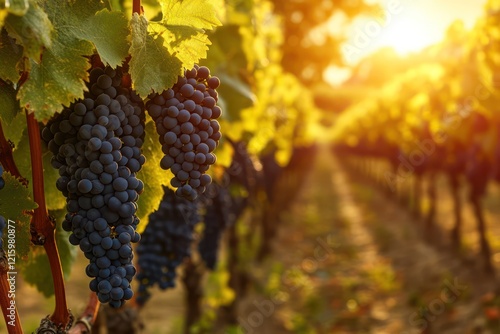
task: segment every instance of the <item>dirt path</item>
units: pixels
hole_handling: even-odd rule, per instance
[[[483,274],[481,268],[467,260],[462,260],[446,249],[430,245],[423,240],[420,226],[408,214],[371,187],[351,177],[335,158],[329,156],[328,152],[321,152],[306,187],[290,210],[283,218],[285,222],[275,243],[273,259],[268,261],[256,277],[262,291],[249,298],[240,318],[244,333],[470,333],[500,333],[500,324],[486,321],[481,301],[486,294],[495,290],[495,279]]]
[[[442,245],[448,245],[447,241],[432,245],[424,241],[422,226],[398,206],[383,197],[380,192],[351,178],[353,191],[358,199],[360,210],[374,213],[366,216],[364,223],[375,237],[379,252],[388,259],[398,275],[401,285],[400,294],[406,297],[407,305],[414,309],[406,316],[405,331],[418,333],[420,329],[427,329],[427,333],[500,333],[500,325],[492,323],[486,324],[481,299],[496,289],[495,278],[484,274],[479,262],[470,262],[476,254],[468,254],[461,258]],[[423,314],[415,315],[422,307],[427,311]]]

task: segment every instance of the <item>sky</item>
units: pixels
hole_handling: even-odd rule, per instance
[[[477,19],[483,14],[485,0],[373,0],[384,6],[386,18],[385,22],[371,18],[360,18],[355,20],[348,30],[347,35],[349,39],[342,47],[344,58],[349,65],[353,65],[366,56],[383,47],[390,46],[403,55],[420,50],[427,46],[441,41],[451,23],[458,19],[462,20],[468,28],[472,28]],[[341,77],[348,77],[347,69],[329,68],[326,75],[334,84],[343,81]],[[333,31],[337,29],[342,18],[338,17],[331,20],[330,29]]]

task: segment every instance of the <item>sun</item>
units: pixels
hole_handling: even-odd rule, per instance
[[[402,55],[419,51],[426,47],[441,42],[448,27],[457,20],[462,20],[469,29],[482,14],[483,6],[479,5],[477,1],[435,0],[401,0],[396,2],[400,4],[397,11],[391,11],[390,5],[384,6],[392,1],[372,0],[381,4],[385,11],[384,21],[376,17],[359,17],[352,22],[346,30],[347,40],[341,47],[345,62],[349,65],[355,65],[362,59],[382,48],[391,47],[398,53]],[[340,23],[332,19],[332,24],[329,28],[333,34],[339,30]]]
[[[431,15],[423,13],[422,11],[415,9],[397,16],[395,15],[383,22],[372,18],[357,21],[351,30],[348,34],[348,40],[343,47],[343,53],[347,63],[354,64],[364,57],[372,53],[381,48],[388,47],[392,48],[401,55],[405,55],[409,53],[418,51],[432,44],[439,43],[443,37],[447,25],[436,24]]]
[[[403,55],[420,50],[431,44],[439,42],[442,38],[442,32],[436,29],[428,22],[416,19],[411,17],[395,21],[387,26],[377,42],[378,46],[388,46],[394,48],[396,52]]]

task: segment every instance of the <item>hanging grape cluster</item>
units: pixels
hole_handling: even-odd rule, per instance
[[[225,230],[239,218],[249,203],[249,196],[255,195],[258,177],[254,162],[249,154],[245,144],[241,142],[233,142],[227,139],[233,146],[234,150],[232,163],[226,171],[225,176],[232,188],[237,186],[245,188],[239,195],[232,195],[228,188],[215,182],[209,185],[202,201],[206,209],[203,218],[204,227],[202,236],[198,246],[198,250],[201,258],[209,269],[214,270],[217,264],[221,239]]]
[[[143,306],[150,297],[149,288],[156,285],[162,290],[175,287],[176,269],[183,260],[191,255],[191,244],[193,240],[193,228],[199,220],[198,205],[194,202],[176,196],[172,189],[164,187],[164,196],[158,210],[150,214],[148,225],[142,234],[142,238],[137,248],[139,272],[136,277],[139,282],[136,301]]]
[[[122,86],[123,73],[121,69],[114,70],[110,67],[102,68],[96,67],[90,73],[90,80],[85,98],[77,101],[51,120],[43,130],[42,135],[53,155],[52,166],[58,170],[60,176],[55,185],[67,199],[67,213],[63,225],[64,230],[72,232],[69,239],[73,245],[78,245],[90,262],[86,269],[86,274],[91,278],[90,289],[96,293],[100,302],[109,304],[113,307],[118,307],[133,296],[130,283],[136,271],[132,263],[133,255],[131,244],[139,241],[140,235],[135,231],[139,220],[136,216],[138,198],[144,187],[143,182],[137,178],[136,174],[145,162],[145,157],[140,153],[143,143],[145,126],[144,122],[145,116],[142,101],[131,89]]]
[[[214,270],[217,263],[221,238],[224,231],[230,224],[230,215],[229,210],[231,207],[231,198],[228,189],[217,184],[213,183],[209,185],[207,192],[207,199],[205,205],[206,209],[203,218],[204,227],[202,237],[198,245],[198,251],[207,268]]]
[[[205,191],[206,186],[211,183],[211,177],[205,173],[216,160],[214,152],[221,137],[220,126],[217,120],[221,115],[221,108],[217,106],[218,96],[216,89],[220,86],[219,78],[210,75],[208,67],[195,65],[193,69],[185,71],[184,76],[179,78],[177,82],[172,88],[151,96],[146,108],[156,124],[156,129],[165,155],[161,161],[160,166],[165,170],[170,169],[175,175],[170,184],[177,189],[176,195],[192,200]]]

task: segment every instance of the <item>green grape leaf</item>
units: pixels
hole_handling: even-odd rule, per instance
[[[141,96],[146,96],[154,91],[160,92],[172,86],[176,82],[178,77],[182,72],[182,65],[179,59],[171,55],[164,45],[164,40],[162,36],[158,36],[154,37],[148,34],[148,23],[144,17],[136,14],[135,13],[131,21],[132,39],[130,50],[131,59],[129,64],[130,68],[129,70],[134,87],[137,93]]]
[[[48,120],[56,111],[60,111],[63,105],[69,105],[74,99],[83,97],[83,93],[86,86],[83,79],[87,79],[88,75],[87,70],[91,67],[88,62],[81,54],[91,54],[91,49],[84,47],[83,43],[76,43],[71,46],[65,48],[64,44],[57,42],[55,47],[48,49],[44,52],[42,61],[39,65],[33,62],[30,77],[20,89],[18,95],[22,105],[30,111],[34,111],[38,120]],[[73,59],[71,62],[64,62],[64,58]]]
[[[163,41],[163,46],[182,63],[182,66],[186,68],[191,68],[202,58],[206,58],[208,49],[210,42],[207,35],[202,31],[190,27],[182,26],[173,26],[165,27],[162,23],[150,22],[148,31],[154,36],[161,36]]]
[[[111,12],[106,9],[104,9],[89,17],[81,25],[78,35],[81,39],[88,40],[94,44],[100,57],[104,64],[108,65],[114,68],[122,63],[128,55],[129,45],[125,37],[129,35],[128,23],[123,13],[119,12]]]
[[[131,21],[132,39],[130,51],[131,56],[130,71],[135,90],[142,96],[146,96],[152,92],[160,92],[171,87],[176,81],[178,76],[182,74],[184,68],[191,68],[202,58],[206,57],[210,42],[205,32],[221,24],[216,15],[216,10],[212,1],[206,0],[186,0],[182,1],[166,0],[161,0],[162,16],[161,21],[153,21],[148,24],[147,20],[135,13]]]
[[[157,210],[164,194],[163,185],[170,185],[170,180],[173,176],[170,171],[166,171],[160,168],[160,161],[164,155],[161,149],[161,145],[159,145],[154,122],[150,120],[146,125],[146,134],[142,151],[146,158],[146,163],[136,177],[144,181],[144,191],[140,196],[138,202],[138,208],[137,215],[141,221],[137,228],[140,233],[146,228],[148,221],[148,217],[150,213]]]
[[[23,45],[24,56],[38,63],[44,48],[50,47],[52,43],[52,35],[53,27],[46,13],[35,3],[31,2],[27,11],[23,16],[13,15],[8,15],[5,21],[5,27],[10,36],[14,38],[18,44]]]
[[[50,264],[47,256],[42,247],[32,247],[32,251],[28,260],[23,268],[23,277],[27,283],[35,286],[45,297],[51,297],[54,293],[53,279],[50,269]],[[56,230],[56,242],[59,252],[62,267],[65,279],[68,279],[70,275],[72,266],[76,258],[78,249],[70,244],[68,240],[69,233],[62,230],[59,223]],[[57,222],[63,219],[65,212],[63,209],[55,212],[50,212],[51,215],[58,218]]]
[[[0,193],[0,215],[9,220],[15,221],[15,236],[16,258],[25,258],[29,252],[30,246],[30,226],[31,216],[26,213],[36,208],[37,204],[33,200],[30,191],[19,182],[16,178],[6,171],[2,175],[5,181],[5,186]]]
[[[20,77],[20,74],[17,68],[18,63],[22,57],[23,54],[22,47],[15,43],[15,40],[9,36],[6,31],[2,29],[0,33],[0,78],[5,81],[9,81],[16,84]]]
[[[212,1],[208,0],[185,0],[181,1],[175,0],[160,0],[163,16],[162,22],[167,28],[174,27],[171,31],[176,32],[175,27],[181,27],[181,29],[187,28],[198,29],[206,29],[211,30],[216,26],[221,25],[221,23],[216,16],[216,10]]]
[[[154,23],[150,25],[151,32],[162,35],[170,52],[175,55],[183,64],[184,68],[192,68],[194,64],[202,58],[205,58],[210,42],[205,34],[204,30],[211,30],[215,27],[222,24],[216,16],[216,9],[213,1],[207,0],[186,0],[182,1],[168,0],[164,0],[160,1],[163,17],[160,23]]]
[[[4,132],[6,138],[13,143],[15,148],[19,144],[23,136],[24,132],[27,127],[26,122],[26,117],[24,112],[19,112],[8,126],[3,126],[2,128]],[[29,155],[29,151],[24,153]]]
[[[19,103],[16,98],[16,92],[13,86],[5,83],[0,83],[0,119],[2,122],[3,127],[7,127],[15,118],[20,111]]]
[[[85,57],[93,54],[96,47],[102,55],[104,62],[114,66],[120,64],[126,57],[128,29],[126,21],[122,14],[112,13],[103,8],[103,4],[98,0],[71,2],[59,0],[44,2],[46,12],[54,27],[54,38],[51,46],[44,51],[42,60],[39,65],[31,60],[31,72],[29,78],[21,87],[18,94],[22,106],[35,113],[38,120],[47,120],[56,112],[61,110],[63,105],[68,105],[74,100],[82,97],[86,87],[84,80],[88,79],[89,62]]]

